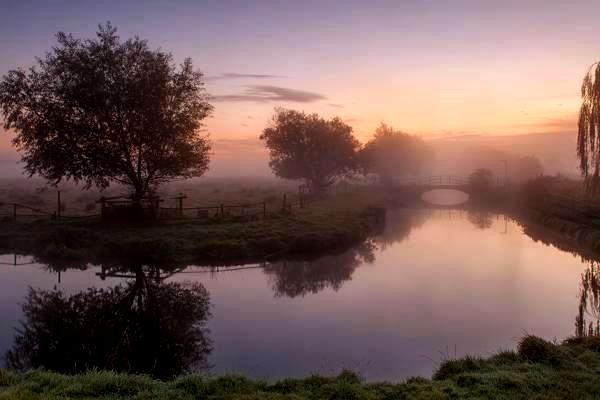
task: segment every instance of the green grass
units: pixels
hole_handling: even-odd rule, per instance
[[[106,259],[136,259],[142,262],[189,263],[193,262],[202,263],[225,264],[260,260],[270,258],[318,255],[342,249],[360,242],[382,225],[384,212],[382,195],[364,190],[354,192],[350,195],[336,194],[315,202],[302,209],[296,207],[290,214],[276,213],[266,218],[248,221],[226,220],[203,221],[187,219],[141,225],[132,224],[118,225],[103,224],[98,221],[80,221],[62,222],[42,221],[27,223],[5,221],[0,223],[0,252],[15,252],[35,255],[41,261],[71,265],[79,263],[100,263]]]
[[[63,399],[176,399],[180,400],[205,399],[225,399],[246,400],[255,399],[324,400],[463,399],[591,399],[600,397],[600,338],[596,337],[569,339],[558,345],[533,336],[526,336],[520,340],[517,351],[502,351],[486,359],[473,357],[444,361],[430,380],[420,377],[410,378],[400,383],[366,383],[356,374],[346,371],[335,377],[327,377],[315,375],[300,379],[286,379],[273,383],[251,380],[241,376],[208,377],[200,375],[186,375],[165,383],[148,377],[99,371],[92,371],[83,375],[69,376],[43,371],[33,371],[21,374],[0,370],[0,399],[12,400]]]

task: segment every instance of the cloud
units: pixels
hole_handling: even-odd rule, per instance
[[[215,80],[236,79],[267,79],[284,78],[284,76],[269,74],[256,74],[234,73],[224,73],[219,75],[213,76],[209,76],[205,77],[205,80]]]
[[[344,105],[335,103],[330,103],[328,104],[330,107],[337,108],[344,108]]]
[[[252,85],[247,87],[242,93],[236,94],[218,96],[212,97],[216,101],[243,102],[256,102],[260,103],[273,102],[291,102],[308,103],[326,99],[326,96],[317,93],[275,86],[265,85]]]
[[[576,115],[572,115],[572,116],[560,118],[550,118],[538,124],[551,129],[577,129],[578,119]]]
[[[518,125],[520,127],[525,128],[528,130],[535,129],[539,130],[566,131],[572,131],[577,129],[578,121],[578,116],[575,114],[570,114],[565,116],[542,119],[535,121]]]

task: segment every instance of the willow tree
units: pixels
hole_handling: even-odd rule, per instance
[[[60,32],[57,36],[58,44],[29,70],[12,70],[0,81],[0,112],[4,118],[4,127],[17,133],[14,143],[22,154],[25,170],[31,175],[37,174],[56,184],[64,179],[104,188],[115,182],[130,187],[134,199],[141,198],[159,184],[177,178],[188,178],[202,175],[208,169],[210,145],[206,137],[201,134],[202,120],[208,116],[212,109],[205,91],[201,73],[194,68],[190,58],[177,67],[169,53],[149,48],[147,42],[136,37],[125,41],[120,40],[115,28],[108,24],[100,27],[95,39],[82,40]]]
[[[596,62],[590,67],[583,81],[581,89],[582,101],[579,115],[578,128],[577,151],[580,163],[580,170],[585,180],[587,189],[595,193],[600,183],[600,63]]]

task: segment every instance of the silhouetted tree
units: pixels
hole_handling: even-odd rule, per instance
[[[114,181],[131,187],[134,198],[140,198],[155,186],[177,177],[189,178],[202,175],[208,169],[210,145],[206,137],[200,134],[201,122],[213,110],[207,99],[201,73],[193,69],[192,60],[187,59],[178,67],[174,64],[171,54],[149,48],[147,42],[136,37],[122,43],[110,23],[100,27],[96,39],[82,40],[61,32],[57,36],[58,44],[30,70],[11,70],[0,83],[0,103],[5,129],[13,129],[18,133],[13,143],[22,152],[26,170],[30,175],[38,174],[54,183],[67,179],[85,183],[87,189],[93,185],[104,188]]]
[[[108,289],[91,289],[68,296],[57,290],[48,291],[31,289],[23,306],[25,319],[15,339],[15,345],[6,355],[7,366],[23,371],[32,368],[43,368],[66,373],[80,373],[92,368],[106,369],[134,373],[144,373],[161,378],[170,378],[194,368],[206,366],[206,359],[211,350],[211,343],[205,323],[209,315],[209,294],[201,284],[184,285],[177,283],[160,284],[147,277],[141,270],[136,270],[134,282]]]
[[[277,176],[288,179],[304,179],[314,193],[321,193],[339,177],[353,170],[356,165],[356,153],[359,148],[360,144],[353,135],[351,127],[338,118],[327,120],[316,114],[307,114],[293,110],[277,109],[271,125],[265,129],[260,137],[264,142],[270,153],[270,167]]]
[[[580,163],[580,169],[589,190],[595,192],[600,182],[600,77],[600,61],[591,65],[585,76],[581,87],[582,103],[579,114],[577,146],[577,152]]]
[[[366,172],[373,172],[378,174],[382,183],[386,184],[390,184],[393,176],[399,176],[411,174],[418,174],[426,163],[431,162],[433,158],[433,151],[429,145],[422,139],[393,129],[394,128],[383,123],[376,130],[373,138],[364,147],[361,152],[361,165]]]
[[[492,188],[494,184],[494,178],[493,174],[489,169],[481,168],[476,170],[469,176],[468,181],[469,186],[477,193],[485,193],[489,192]]]

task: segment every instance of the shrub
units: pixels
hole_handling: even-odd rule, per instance
[[[459,374],[467,372],[472,372],[481,369],[483,361],[478,358],[468,356],[461,359],[451,360],[447,360],[443,362],[433,376],[433,380],[442,380],[447,379]]]
[[[535,363],[545,363],[554,365],[558,365],[561,361],[560,352],[557,347],[553,344],[538,337],[531,335],[526,335],[518,342],[518,354],[525,360]]]

